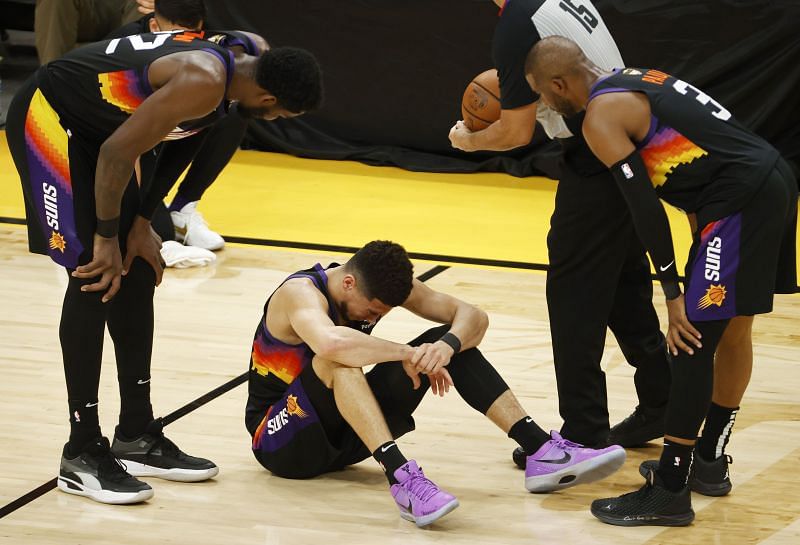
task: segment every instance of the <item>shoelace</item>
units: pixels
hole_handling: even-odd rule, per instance
[[[99,457],[98,473],[102,473],[102,476],[110,480],[118,482],[131,477],[127,470],[127,466],[120,460],[113,455],[110,450]]]
[[[565,450],[570,450],[581,449],[586,448],[582,445],[571,441],[562,437],[554,442],[556,446]]]
[[[190,215],[186,225],[186,236],[187,238],[193,226],[200,225],[207,228],[208,224],[201,213],[195,209]]]
[[[421,471],[412,472],[404,484],[406,489],[412,494],[422,501],[426,501],[435,495],[440,490],[433,482],[426,478]]]

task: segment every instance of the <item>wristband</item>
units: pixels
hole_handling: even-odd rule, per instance
[[[460,352],[461,348],[461,341],[455,335],[448,331],[448,332],[443,335],[439,340],[450,346],[456,354]]]
[[[677,282],[673,281],[662,281],[661,283],[662,289],[667,300],[674,300],[682,294],[681,290]]]
[[[112,219],[106,220],[97,219],[96,233],[101,236],[105,238],[112,238],[118,236],[120,218],[118,216]]]

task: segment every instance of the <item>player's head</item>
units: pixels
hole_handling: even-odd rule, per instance
[[[255,71],[254,78],[260,92],[246,100],[239,101],[239,112],[246,116],[272,120],[281,117],[292,117],[320,108],[323,98],[323,90],[321,69],[315,57],[309,52],[303,49],[292,47],[279,47],[265,51],[259,58]]]
[[[543,39],[536,43],[527,55],[525,66],[525,76],[532,90],[540,95],[546,104],[559,113],[567,117],[574,115],[583,109],[585,101],[582,97],[589,92],[585,76],[587,66],[592,65],[578,45],[570,39],[559,36],[551,36]]]
[[[394,307],[401,305],[408,297],[411,291],[413,278],[413,266],[405,250],[401,245],[388,241],[372,241],[356,252],[345,265],[342,286],[344,295],[339,304],[340,314],[347,319],[374,322]]]
[[[149,22],[150,31],[154,32],[176,30],[197,30],[201,29],[206,17],[205,5],[203,0],[155,0],[154,5],[154,16]]]

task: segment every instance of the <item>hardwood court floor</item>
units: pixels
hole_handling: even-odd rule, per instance
[[[513,443],[452,392],[443,399],[428,397],[417,412],[417,430],[399,441],[406,454],[419,460],[428,475],[459,497],[462,506],[429,529],[420,530],[399,518],[379,468],[370,460],[347,470],[303,482],[274,478],[253,460],[243,424],[244,385],[233,390],[171,424],[165,431],[187,451],[214,459],[222,470],[217,478],[207,483],[183,484],[152,479],[156,497],[141,506],[108,506],[53,490],[0,520],[0,544],[131,544],[154,543],[302,545],[323,543],[370,544],[527,544],[546,543],[651,544],[800,544],[800,407],[797,402],[800,296],[781,296],[772,315],[755,320],[756,366],[730,445],[734,491],[728,498],[693,497],[698,519],[690,528],[617,528],[597,522],[587,511],[592,499],[622,493],[642,483],[636,468],[641,461],[658,455],[658,445],[630,451],[624,468],[605,481],[548,495],[529,495],[523,488],[523,475],[509,461]],[[0,224],[0,299],[4,310],[0,322],[0,507],[55,477],[68,426],[57,326],[65,275],[44,257],[27,254],[23,229]],[[153,364],[153,399],[157,415],[164,415],[246,371],[251,339],[265,298],[290,271],[347,256],[229,245],[213,268],[168,272],[156,296],[156,334]],[[491,326],[482,347],[542,427],[559,426],[542,273],[454,266],[429,280],[430,285],[472,302],[490,312]],[[603,361],[608,374],[611,416],[615,422],[626,415],[634,403],[631,371],[611,338]],[[118,408],[112,345],[107,339],[100,399],[101,422],[107,435],[112,432]],[[411,339],[427,325],[399,308],[382,321],[375,334],[399,341]],[[438,263],[416,262],[417,275]]]

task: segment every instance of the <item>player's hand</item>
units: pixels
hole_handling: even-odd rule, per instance
[[[150,13],[154,12],[155,8],[154,6],[155,0],[136,0],[138,5],[137,10],[144,15],[150,14]]]
[[[442,341],[437,341],[434,343],[426,343],[416,347],[416,351],[411,358],[411,362],[415,367],[418,372],[429,375],[437,373],[447,365],[449,364],[450,360],[454,353],[453,347]]]
[[[666,301],[669,325],[666,339],[670,352],[674,356],[678,356],[678,348],[693,356],[694,351],[690,343],[698,348],[702,347],[700,340],[701,336],[700,332],[693,326],[686,315],[684,294],[674,299]]]
[[[452,379],[446,368],[442,368],[439,372],[428,375],[430,381],[432,394],[442,397],[449,392],[450,387],[454,386]]]
[[[93,243],[93,254],[91,263],[77,267],[71,276],[82,279],[87,279],[100,276],[100,280],[96,282],[82,286],[80,291],[91,292],[107,290],[102,299],[103,304],[113,298],[119,290],[121,281],[122,261],[118,239],[116,236],[108,238],[95,233]]]
[[[127,239],[127,249],[125,258],[122,268],[122,274],[126,276],[130,268],[135,257],[140,257],[146,261],[153,269],[156,275],[156,286],[160,285],[163,276],[164,262],[160,252],[162,241],[158,234],[153,230],[150,221],[140,216],[137,216],[132,226]]]
[[[408,377],[411,379],[414,391],[416,390],[421,386],[421,381],[419,377],[419,373],[416,369],[414,365],[408,360],[403,360],[402,363],[403,368]]]
[[[449,137],[452,147],[465,151],[474,151],[469,148],[468,143],[471,132],[466,126],[463,121],[459,120],[451,129],[449,133]]]

